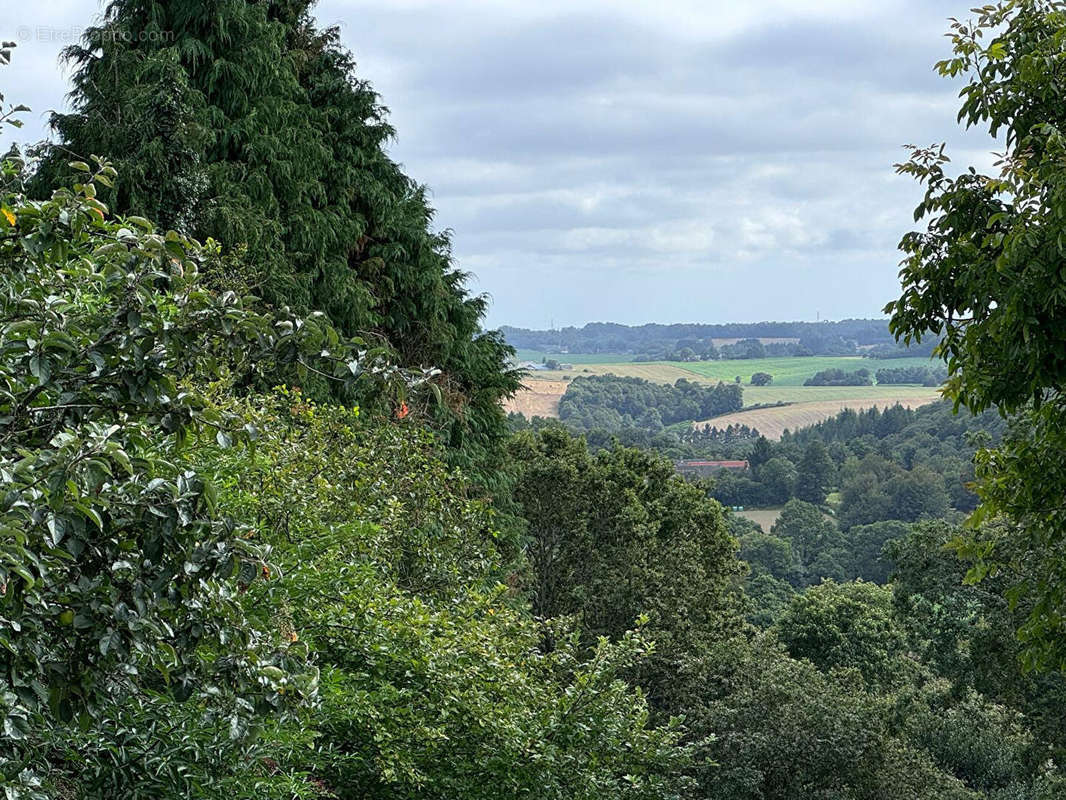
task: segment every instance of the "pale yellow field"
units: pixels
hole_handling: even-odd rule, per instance
[[[534,416],[549,417],[557,417],[560,399],[566,390],[567,382],[555,380],[532,380],[527,378],[522,389],[512,398],[504,401],[504,412],[518,412],[530,419]]]
[[[786,429],[793,431],[812,425],[834,416],[844,409],[865,410],[875,406],[885,408],[898,403],[906,407],[913,408],[936,401],[940,396],[936,389],[924,389],[924,397],[919,387],[913,387],[908,396],[893,395],[873,396],[869,393],[872,387],[855,387],[867,389],[867,396],[860,398],[847,398],[796,402],[786,406],[737,412],[717,417],[710,420],[694,423],[696,427],[709,426],[724,428],[730,425],[746,425],[756,429],[764,436],[773,440],[778,440]],[[807,389],[820,387],[802,387]]]

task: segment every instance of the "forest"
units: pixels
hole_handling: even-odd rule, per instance
[[[934,351],[946,369],[943,404],[848,413],[771,442],[744,425],[705,430],[604,429],[598,419],[552,422],[507,418],[500,403],[518,389],[513,332],[484,330],[486,297],[470,294],[423,186],[388,155],[389,114],[333,28],[319,27],[309,2],[115,0],[66,56],[74,74],[70,110],[51,114],[51,140],[5,154],[0,172],[0,787],[10,800],[219,798],[705,800],[1054,800],[1066,796],[1066,520],[1061,501],[1066,479],[1066,277],[1060,267],[1066,192],[1063,149],[1066,14],[1053,2],[1014,0],[976,10],[974,23],[953,22],[942,75],[966,78],[959,120],[998,136],[1008,150],[994,176],[947,170],[943,148],[915,148],[897,170],[923,187],[914,231],[903,234],[899,296],[884,309],[889,322],[854,320],[818,326],[829,349],[848,343]],[[598,396],[609,423],[670,407],[677,418],[740,405],[739,385],[661,385],[580,377],[578,390]],[[759,326],[585,326],[566,347],[636,347],[635,341],[815,335],[811,330],[768,322]],[[748,471],[690,482],[674,469],[684,456],[747,459]],[[16,128],[29,112],[3,74],[21,50],[0,46],[0,122]],[[756,497],[785,506],[769,531],[731,511]]]

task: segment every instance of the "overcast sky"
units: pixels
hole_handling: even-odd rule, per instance
[[[626,323],[797,320],[874,316],[895,295],[899,237],[909,228],[920,189],[892,171],[905,143],[947,142],[956,165],[988,166],[991,143],[978,134],[961,135],[955,124],[958,85],[937,77],[931,65],[948,55],[947,16],[964,15],[970,3],[945,0],[657,0],[653,2],[581,0],[378,0],[323,0],[316,9],[320,24],[341,26],[343,38],[390,111],[398,136],[390,151],[412,176],[431,187],[439,227],[453,229],[456,263],[474,274],[470,288],[493,297],[488,324],[546,327],[607,320]],[[19,41],[13,65],[0,72],[0,92],[33,108],[19,139],[40,138],[47,109],[63,107],[67,84],[56,55],[101,9],[97,0],[38,0],[6,7],[0,37]]]

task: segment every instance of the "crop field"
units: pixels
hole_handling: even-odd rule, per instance
[[[711,380],[733,381],[738,374],[746,385],[754,372],[764,372],[773,376],[773,386],[801,386],[805,380],[817,372],[829,369],[840,369],[849,372],[864,368],[873,373],[882,368],[928,366],[932,363],[928,358],[917,357],[893,359],[871,359],[859,357],[791,357],[756,359],[745,359],[693,362],[666,362]]]
[[[529,419],[535,416],[548,417],[558,417],[559,402],[566,389],[567,382],[563,381],[533,380],[526,380],[523,388],[512,398],[504,401],[504,412],[519,412]]]
[[[892,403],[898,401],[905,405],[914,400],[930,401],[926,398],[936,399],[936,389],[914,385],[852,386],[833,387],[777,386],[755,387],[744,385],[744,406],[783,402],[790,403],[837,400],[846,401],[862,401],[870,399],[888,400]]]
[[[803,381],[818,371],[835,368],[851,371],[864,367],[873,373],[879,368],[921,366],[931,363],[925,358],[867,359],[856,357],[781,358],[731,360],[704,362],[575,362],[572,370],[534,371],[525,377],[523,390],[505,404],[506,411],[517,411],[527,416],[557,416],[559,402],[570,380],[578,376],[611,374],[641,378],[658,383],[673,383],[680,378],[706,383],[730,382],[739,374],[744,385],[744,401],[746,406],[789,402],[788,407],[743,411],[709,421],[719,427],[733,423],[755,427],[769,438],[778,438],[785,429],[795,430],[833,416],[845,407],[857,410],[901,404],[913,408],[939,399],[937,389],[912,385],[803,387]],[[761,371],[774,375],[774,382],[768,387],[749,386],[751,373]],[[568,354],[559,358],[605,358],[604,354]]]
[[[939,397],[937,390],[932,388],[922,389],[916,387],[909,397],[893,396],[877,396],[876,387],[858,387],[868,389],[868,396],[861,398],[803,401],[786,406],[737,412],[694,423],[697,427],[708,426],[723,428],[732,425],[746,425],[756,429],[769,439],[778,440],[786,429],[792,431],[812,425],[834,416],[844,409],[865,410],[874,407],[885,408],[897,403],[912,408],[936,401]]]

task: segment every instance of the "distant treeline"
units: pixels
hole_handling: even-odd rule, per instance
[[[740,385],[720,383],[713,387],[681,379],[672,385],[654,383],[640,378],[604,375],[578,377],[571,382],[560,401],[559,416],[567,426],[577,430],[636,428],[655,433],[670,424],[708,418],[740,410],[743,406],[743,390]]]
[[[875,374],[876,380],[878,385],[899,384],[920,384],[924,386],[940,386],[947,378],[947,369],[942,365],[932,367],[915,367],[885,368],[877,370]]]
[[[589,323],[582,327],[570,327],[549,331],[502,326],[501,330],[509,344],[516,348],[549,352],[602,353],[628,353],[647,360],[709,360],[721,358],[749,358],[814,355],[846,355],[867,354],[882,358],[929,354],[935,343],[929,342],[908,348],[900,346],[890,334],[885,320],[869,319],[850,319],[834,322],[775,322],[708,324],[652,324],[629,326],[613,323]],[[737,343],[715,346],[713,339],[739,339]],[[791,339],[795,341],[762,343],[758,339]]]
[[[818,372],[804,381],[804,386],[865,386],[872,385],[869,370],[864,368],[849,372],[836,368],[830,368]]]

